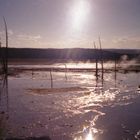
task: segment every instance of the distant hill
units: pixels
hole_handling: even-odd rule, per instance
[[[122,55],[127,55],[129,59],[137,58],[138,60],[140,57],[140,50],[120,49],[106,49],[102,50],[102,53],[100,50],[88,49],[79,48],[65,49],[37,49],[15,48],[9,48],[8,51],[8,57],[11,59],[57,59],[76,60],[88,60],[99,59],[103,58],[105,60],[109,60],[120,59]],[[4,49],[1,49],[1,54],[3,54]]]

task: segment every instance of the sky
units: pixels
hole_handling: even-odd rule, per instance
[[[140,49],[140,0],[0,0],[0,36],[3,47],[5,44],[3,19],[3,15],[5,17],[8,25],[9,45],[10,47],[23,48],[74,48],[72,47],[81,48],[93,48],[95,41],[97,48],[99,45],[98,41],[99,35],[101,38],[103,48],[109,48],[136,49]]]

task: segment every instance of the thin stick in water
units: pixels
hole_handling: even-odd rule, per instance
[[[5,56],[4,59],[5,57],[4,62],[4,70],[5,74],[8,74],[8,35],[7,24],[4,16],[3,18],[5,29],[5,33],[6,45],[5,54],[4,54]]]
[[[95,59],[96,66],[96,70],[95,75],[98,80],[98,62],[97,55]],[[97,52],[97,48],[95,43],[94,41],[94,46],[95,52]]]
[[[103,56],[102,45],[101,40],[99,35],[99,43],[101,55],[101,62],[102,74],[102,81],[104,78],[104,67]]]
[[[53,88],[53,81],[52,70],[50,70],[50,74],[51,84],[51,88]]]

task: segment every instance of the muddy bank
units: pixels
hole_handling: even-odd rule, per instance
[[[27,92],[30,93],[34,94],[43,95],[57,93],[73,92],[76,91],[74,92],[79,91],[87,91],[88,89],[80,87],[68,87],[64,88],[45,88],[31,89],[27,89]]]

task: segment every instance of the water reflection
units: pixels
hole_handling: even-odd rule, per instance
[[[94,126],[86,127],[84,125],[82,132],[80,132],[74,136],[74,140],[96,140],[98,136],[99,135],[103,133],[103,131],[95,128]]]
[[[94,131],[90,128],[84,128],[82,134],[78,134],[81,136],[77,136],[73,139],[76,140],[95,140],[94,136],[96,132],[97,133],[99,131]]]
[[[8,80],[7,75],[3,74],[5,75],[1,75],[0,84],[0,108],[1,110],[0,111],[8,112],[9,106],[8,91]]]
[[[4,75],[0,75],[0,139],[3,139],[5,137],[6,133],[6,125],[8,117],[9,107],[8,91],[8,83],[7,76],[5,73]]]
[[[52,73],[55,81],[57,78],[56,86],[58,89],[76,86],[79,87],[84,87],[88,90],[66,92],[59,94],[55,93],[50,95],[45,94],[42,96],[25,95],[24,101],[24,105],[27,109],[28,105],[32,108],[32,112],[34,111],[43,112],[47,112],[46,114],[49,114],[48,121],[46,118],[45,113],[44,114],[40,113],[40,117],[41,119],[45,116],[47,127],[50,130],[56,126],[56,129],[52,129],[53,133],[57,134],[61,134],[63,132],[67,135],[73,136],[73,140],[97,140],[99,135],[101,134],[104,128],[103,129],[98,125],[98,121],[100,121],[100,116],[105,114],[105,119],[111,109],[121,105],[128,105],[130,99],[138,96],[139,88],[136,94],[132,91],[133,86],[130,87],[131,91],[126,86],[125,88],[127,82],[132,79],[136,80],[135,76],[129,77],[130,73],[126,75],[119,73],[115,76],[114,76],[114,72],[106,72],[104,75],[104,82],[100,75],[97,81],[96,77],[94,76],[94,72],[76,73],[73,72],[69,73],[69,79],[66,83],[63,77],[62,79],[64,73],[56,72]],[[44,73],[38,71],[38,77],[36,76],[37,81],[28,81],[24,79],[19,79],[22,81],[14,81],[14,87],[16,82],[21,82],[19,85],[25,84],[27,86],[31,84],[35,87],[35,84],[39,87],[44,81],[39,79],[39,76],[44,76]],[[116,113],[107,119],[105,124],[111,124],[112,119],[116,117]],[[32,118],[31,114],[24,112],[27,119],[31,117]],[[114,88],[114,77],[117,82],[117,88]],[[14,93],[16,95],[16,89],[23,87],[16,87]],[[45,81],[49,85],[50,81]],[[44,127],[42,127],[42,131],[44,131]],[[20,119],[17,115],[17,120]],[[120,80],[124,78],[123,82]],[[23,94],[19,92],[18,95]],[[131,82],[127,85],[131,85]],[[88,126],[82,126],[86,124]],[[42,82],[41,84],[38,82]],[[124,91],[127,89],[128,91]],[[29,97],[31,98],[29,101]],[[14,125],[13,127],[15,127],[15,123]],[[100,128],[100,130],[96,128]],[[27,103],[30,102],[32,103]],[[110,120],[111,117],[111,122]],[[17,128],[18,130],[18,125]],[[72,128],[72,133],[71,131]]]

